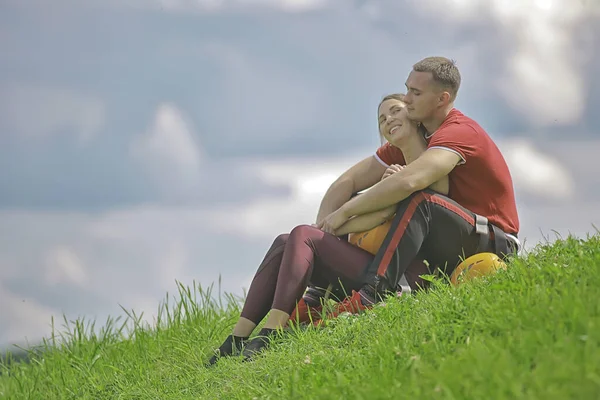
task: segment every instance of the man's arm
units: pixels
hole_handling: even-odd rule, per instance
[[[461,160],[460,156],[452,151],[437,148],[427,150],[413,162],[407,165],[400,171],[382,180],[366,192],[352,199],[339,208],[346,221],[352,216],[365,214],[384,209],[403,200],[415,192],[426,188],[450,173]],[[339,228],[334,226],[333,229]]]
[[[337,210],[351,198],[353,194],[369,188],[377,183],[381,178],[386,169],[373,155],[362,160],[345,172],[331,185],[322,199],[316,220],[318,225],[326,216]]]
[[[396,205],[393,205],[386,208],[370,213],[357,216],[350,219],[335,231],[335,236],[340,236],[351,233],[364,232],[374,228],[391,219],[394,215],[396,211]]]

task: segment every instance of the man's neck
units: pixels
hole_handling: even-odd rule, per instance
[[[446,109],[441,109],[437,112],[430,118],[421,122],[427,131],[428,135],[432,135],[441,125],[447,117],[450,112],[454,107],[452,103],[445,108]]]

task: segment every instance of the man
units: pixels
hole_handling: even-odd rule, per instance
[[[317,218],[317,224],[322,230],[332,233],[353,216],[369,213],[397,204],[396,217],[380,249],[365,275],[365,286],[341,303],[332,316],[344,311],[356,312],[380,300],[384,294],[394,291],[410,263],[417,256],[427,259],[432,269],[438,268],[449,275],[461,260],[473,254],[489,251],[505,257],[518,251],[520,245],[518,239],[519,223],[512,179],[507,165],[497,146],[478,123],[453,107],[461,82],[460,72],[453,61],[443,57],[428,57],[415,64],[406,81],[407,94],[404,99],[409,118],[422,124],[426,131],[427,150],[415,160],[384,180],[380,179],[385,170],[391,165],[404,163],[404,157],[398,149],[388,144],[381,146],[374,156],[361,161],[333,183],[324,197]],[[450,189],[448,198],[425,188],[446,175],[450,178]],[[356,197],[352,195],[369,187],[368,191]]]

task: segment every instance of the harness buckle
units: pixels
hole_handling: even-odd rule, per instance
[[[477,214],[475,214],[475,228],[477,233],[481,235],[489,234],[488,218]]]

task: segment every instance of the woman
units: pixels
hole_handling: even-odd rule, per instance
[[[346,291],[359,290],[364,284],[362,276],[365,269],[374,258],[373,254],[339,237],[347,234],[367,231],[384,223],[394,216],[396,205],[368,214],[353,217],[336,231],[335,235],[326,233],[312,225],[301,225],[296,227],[288,234],[278,236],[275,240],[258,269],[252,282],[239,319],[232,332],[209,361],[210,366],[220,357],[230,356],[241,352],[247,360],[266,347],[275,332],[286,325],[296,305],[302,298],[308,284],[318,287],[326,287],[331,283],[341,282]],[[391,144],[399,148],[408,160],[413,160],[426,150],[426,143],[419,126],[408,119],[402,94],[395,94],[384,97],[378,108],[379,133]],[[441,193],[448,193],[448,178],[446,177],[430,187]],[[257,324],[268,314],[268,318],[258,335],[248,341]],[[395,165],[387,169],[382,179],[401,170],[402,166]]]

